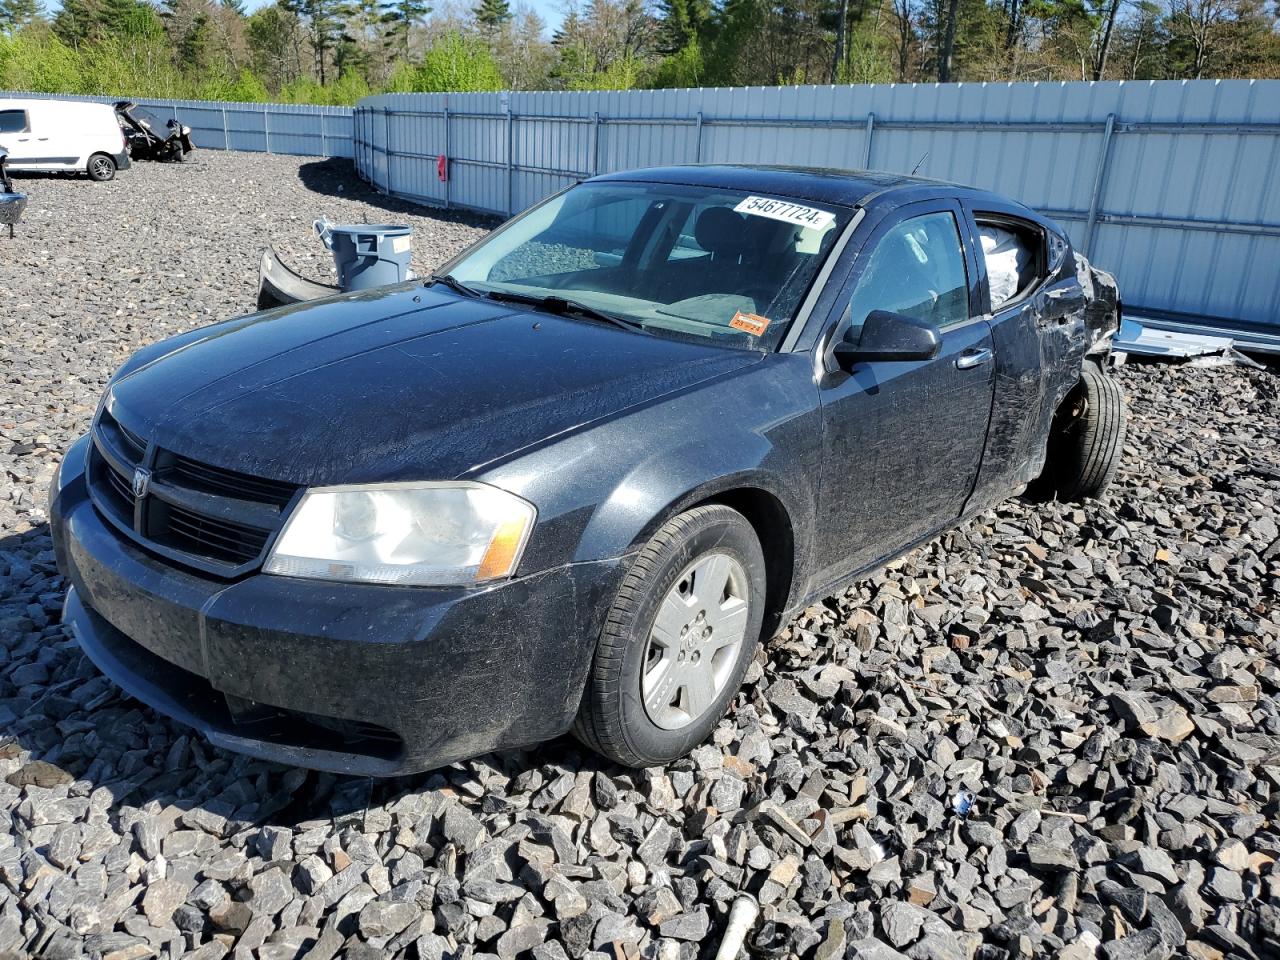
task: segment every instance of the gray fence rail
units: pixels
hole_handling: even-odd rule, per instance
[[[359,174],[388,194],[425,203],[505,214],[516,212],[578,179],[625,168],[694,162],[782,163],[909,172],[919,164],[921,174],[997,190],[1062,221],[1077,247],[1119,277],[1127,308],[1149,315],[1202,320],[1275,332],[1280,318],[1280,81],[1161,81],[1133,83],[894,85],[565,93],[395,94],[363,99],[354,114],[354,157]],[[437,162],[447,156],[447,179],[438,177]]]
[[[192,129],[196,147],[296,155],[351,158],[353,154],[352,108],[285,104],[140,99],[133,102],[166,120],[173,117]],[[69,99],[113,103],[123,98],[0,92],[0,99],[11,97],[30,99]]]

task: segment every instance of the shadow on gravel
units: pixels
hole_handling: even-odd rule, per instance
[[[0,584],[0,773],[10,786],[47,788],[30,794],[37,805],[56,804],[58,797],[102,796],[112,826],[127,831],[136,814],[120,817],[124,807],[176,808],[185,824],[224,822],[223,836],[250,826],[294,827],[310,821],[349,822],[408,794],[445,788],[488,805],[487,790],[475,773],[479,766],[513,779],[548,762],[573,770],[593,769],[604,763],[566,737],[535,748],[490,754],[473,763],[389,780],[342,776],[252,759],[213,747],[197,734],[130,697],[97,669],[59,620],[66,584],[55,568],[47,522],[27,531],[0,537],[0,573],[10,571]]]
[[[427,215],[435,219],[491,229],[501,223],[503,218],[454,209],[445,209],[425,204],[414,203],[380,193],[359,177],[352,161],[344,158],[329,158],[301,164],[298,177],[306,188],[317,193],[357,201],[395,213],[423,216]]]

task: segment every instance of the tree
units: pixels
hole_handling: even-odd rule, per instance
[[[302,75],[304,59],[303,53],[304,41],[301,24],[296,14],[280,3],[258,9],[250,17],[247,24],[248,40],[255,72],[263,79],[269,91],[277,92],[284,86],[297,80]]]
[[[40,7],[37,0],[0,0],[0,31],[11,34],[22,28],[36,22],[40,17]]]
[[[959,4],[959,0],[948,0],[947,12],[943,28],[943,37],[938,57],[938,81],[945,83],[950,81],[953,61]]]
[[[491,40],[500,28],[512,20],[513,15],[508,0],[480,0],[480,4],[473,9],[474,17],[481,29]]]
[[[892,7],[894,42],[898,82],[908,82],[913,50],[919,45],[915,22],[917,13],[912,0],[892,0]]]
[[[385,41],[388,47],[408,61],[410,55],[410,43],[413,27],[422,23],[432,11],[426,0],[390,0],[381,5],[381,22],[385,30]]]
[[[322,87],[327,82],[327,66],[335,50],[347,39],[344,20],[346,9],[340,0],[279,0],[280,5],[295,16],[307,30],[309,42],[312,49],[315,73]]]

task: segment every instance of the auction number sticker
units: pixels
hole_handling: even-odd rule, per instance
[[[825,230],[836,218],[833,213],[791,202],[757,196],[748,196],[734,208],[736,212],[769,218],[818,230]]]

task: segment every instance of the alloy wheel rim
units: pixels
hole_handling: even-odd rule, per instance
[[[109,162],[101,158],[95,161],[95,170],[98,175],[105,177],[109,172]]]
[[[661,729],[677,730],[696,722],[708,712],[724,690],[734,671],[746,633],[750,597],[747,577],[741,564],[727,553],[711,552],[698,557],[681,572],[659,606],[643,655],[640,682],[642,702],[649,719]]]

